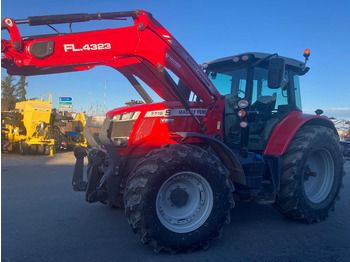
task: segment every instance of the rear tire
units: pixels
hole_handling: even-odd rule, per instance
[[[23,155],[28,154],[29,150],[29,147],[27,143],[23,141],[21,141],[20,144],[20,154]]]
[[[38,154],[38,145],[34,144],[33,144],[29,146],[30,149],[29,150],[31,154]]]
[[[50,146],[46,145],[44,147],[44,155],[49,155],[50,153]]]
[[[283,162],[281,180],[281,186],[275,206],[281,213],[290,218],[298,220],[305,220],[309,222],[318,222],[327,218],[329,211],[334,209],[335,201],[338,199],[340,190],[342,186],[343,173],[343,161],[342,152],[338,142],[338,138],[332,129],[321,126],[314,126],[310,125],[301,128],[296,134],[289,146],[283,158]]]
[[[43,155],[45,151],[45,146],[43,145],[38,145],[37,147],[37,151],[39,155]]]
[[[178,252],[207,247],[210,240],[218,237],[224,224],[230,222],[230,210],[235,204],[232,196],[233,186],[228,177],[228,171],[214,154],[196,146],[178,144],[176,145],[168,145],[160,149],[152,151],[142,160],[138,163],[132,176],[128,179],[124,199],[125,211],[129,222],[133,230],[144,243],[153,246],[156,252],[163,250],[173,252]]]

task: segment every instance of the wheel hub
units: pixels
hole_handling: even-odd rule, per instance
[[[311,170],[310,166],[308,164],[305,168],[304,177],[304,181],[308,180],[310,176],[312,177],[316,177],[317,175],[317,173]]]
[[[180,172],[173,175],[161,186],[157,195],[156,206],[157,215],[161,223],[168,229],[174,232],[181,233],[185,233],[194,231],[204,224],[212,211],[214,199],[211,187],[207,180],[197,173],[186,171],[188,172]]]
[[[315,151],[314,151],[308,159],[304,171],[304,181],[303,185],[304,187],[304,191],[308,200],[315,204],[321,203],[323,201],[327,198],[331,191],[334,181],[335,174],[334,173],[334,162],[332,157],[328,150],[324,149],[320,149]]]
[[[180,208],[180,207],[185,206],[188,201],[189,195],[185,190],[186,189],[179,188],[177,188],[173,190],[170,195],[170,199],[173,205],[174,205]]]

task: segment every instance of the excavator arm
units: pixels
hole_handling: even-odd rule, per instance
[[[138,77],[153,89],[161,97],[167,101],[181,100],[183,98],[173,81],[169,81],[169,75],[165,68],[171,71],[195,94],[204,102],[212,106],[219,97],[219,93],[195,61],[172,35],[154,19],[150,13],[140,10],[135,11],[106,13],[38,16],[20,20],[14,20],[10,18],[5,18],[2,23],[2,29],[8,29],[10,40],[2,39],[1,49],[3,54],[2,65],[10,75],[38,75],[87,70],[99,65],[103,65],[113,67],[124,75],[133,75]],[[92,20],[131,18],[134,22],[133,26],[85,32],[23,37],[20,34],[17,25],[22,24],[27,24],[31,26],[48,25],[65,23],[86,22]]]

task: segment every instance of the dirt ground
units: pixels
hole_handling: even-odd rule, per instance
[[[251,203],[237,203],[231,214],[231,224],[224,226],[222,238],[213,241],[208,249],[186,254],[170,255],[166,253],[155,254],[151,248],[144,246],[132,232],[126,220],[123,210],[109,208],[99,203],[90,204],[84,201],[84,193],[73,192],[71,182],[75,159],[72,152],[57,153],[54,157],[31,155],[1,154],[1,197],[2,211],[1,215],[2,261],[138,261],[279,261],[349,261],[350,251],[350,175],[344,176],[344,187],[335,208],[327,220],[318,224],[308,224],[292,221],[277,212],[273,207]],[[345,171],[350,174],[350,160],[345,163]]]

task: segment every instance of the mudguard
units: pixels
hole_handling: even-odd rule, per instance
[[[229,171],[232,182],[241,184],[246,186],[246,180],[244,172],[239,160],[233,151],[229,147],[219,140],[209,136],[203,134],[190,132],[176,132],[171,135],[178,135],[182,137],[182,142],[189,138],[198,138],[204,141],[210,145],[216,152],[218,156],[222,162]]]
[[[296,132],[304,125],[316,125],[328,127],[337,132],[332,121],[326,116],[310,115],[304,114],[300,111],[293,111],[277,125],[274,129],[272,133],[269,141],[262,155],[271,155],[280,156],[284,154]]]

